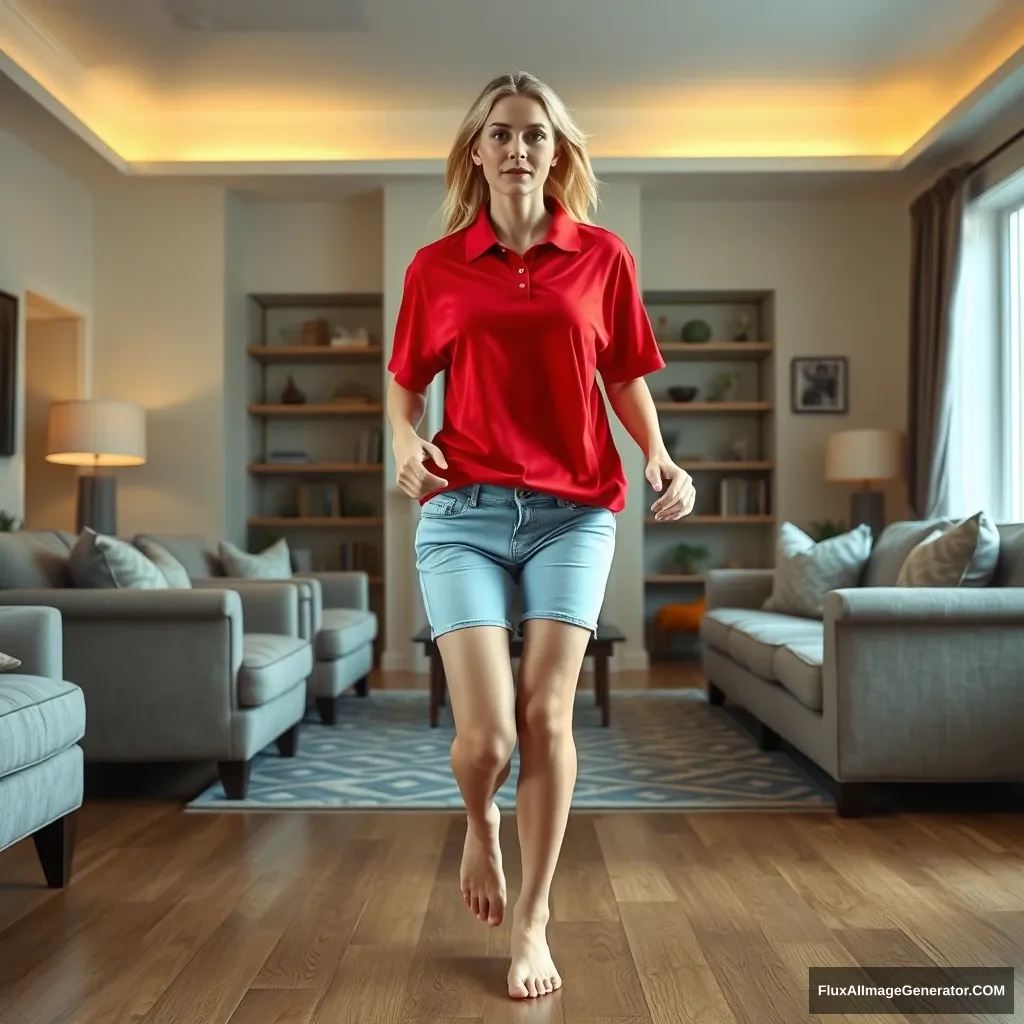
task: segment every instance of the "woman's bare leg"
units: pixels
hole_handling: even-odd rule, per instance
[[[546,994],[560,987],[562,982],[548,949],[546,929],[550,914],[550,890],[565,831],[577,773],[577,759],[572,730],[573,702],[590,632],[584,628],[551,620],[535,619],[524,622],[524,643],[519,675],[517,708],[520,766],[517,793],[517,820],[522,856],[522,889],[513,911],[510,966],[508,981],[510,997],[523,998]]]
[[[464,900],[478,918],[496,927],[503,922],[507,896],[499,839],[500,814],[493,797],[509,775],[511,756],[516,742],[515,697],[509,653],[509,632],[499,626],[465,627],[439,636],[437,642],[445,670],[456,733],[451,749],[451,767],[467,810],[467,832],[460,875]]]

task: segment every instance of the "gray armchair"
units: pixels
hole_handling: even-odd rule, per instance
[[[312,645],[299,635],[299,599],[296,587],[286,584],[248,586],[244,583],[183,589],[74,589],[68,575],[69,535],[31,531],[0,535],[0,606],[47,606],[61,613],[64,672],[84,691],[90,725],[81,743],[85,758],[92,762],[218,761],[224,791],[231,800],[246,796],[252,758],[275,741],[282,756],[294,755],[305,707],[306,682],[312,670]]]
[[[326,724],[335,724],[340,696],[352,687],[361,696],[367,696],[374,657],[374,643],[378,635],[378,619],[369,604],[369,577],[362,571],[294,572],[281,580],[242,579],[237,576],[227,576],[218,546],[197,535],[168,535],[143,533],[135,536],[132,541],[143,550],[154,543],[170,554],[186,572],[193,586],[223,586],[227,583],[255,586],[288,582],[300,588],[300,635],[313,646],[313,667],[309,682],[309,697],[315,701],[321,720]]]
[[[80,743],[85,732],[86,709],[83,691],[63,677],[61,615],[53,608],[27,607],[0,610],[0,651],[22,661],[14,671],[0,674],[0,850],[32,836],[47,884],[52,888],[62,888],[70,882],[74,850],[76,814],[83,801],[83,752]]]

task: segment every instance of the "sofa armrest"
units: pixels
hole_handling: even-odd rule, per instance
[[[772,593],[774,569],[710,569],[705,574],[705,606],[708,610],[721,607],[759,609]]]
[[[344,608],[364,611],[369,609],[369,575],[362,571],[324,571],[297,574],[297,578],[316,580],[322,589],[323,608]]]
[[[1018,779],[1024,777],[1024,746],[1019,739],[1019,723],[1024,720],[1024,588],[924,588],[870,587],[835,590],[824,601],[823,700],[835,709],[840,777],[859,779],[882,778],[893,780]]]
[[[225,589],[237,593],[241,602],[245,633],[265,633],[290,636],[300,636],[301,614],[299,588],[286,582],[213,577],[191,581],[193,589],[202,591]]]
[[[247,593],[256,593],[256,588],[265,587],[291,586],[297,593],[298,623],[298,633],[289,635],[297,635],[302,638],[312,640],[320,626],[322,618],[322,601],[319,585],[311,581],[294,577],[267,578],[234,577],[228,576],[192,578],[192,585],[196,588],[211,588],[224,587],[236,590],[243,598],[243,607],[248,608]],[[253,629],[248,624],[248,611],[246,611],[247,629],[252,632],[261,632],[282,633],[280,629]]]
[[[59,683],[63,678],[62,623],[60,612],[51,607],[36,606],[16,608],[0,608],[0,651],[20,660],[22,664],[18,673],[45,677]]]
[[[15,589],[0,591],[0,605],[47,605],[61,611],[65,679],[83,688],[90,725],[81,744],[90,761],[236,759],[243,754],[243,738],[232,724],[239,709],[237,683],[243,655],[243,620],[241,599],[236,591],[221,589],[134,590]]]

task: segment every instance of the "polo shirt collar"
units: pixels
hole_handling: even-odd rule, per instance
[[[546,196],[546,203],[554,216],[547,236],[544,241],[568,252],[577,252],[581,250],[579,228],[575,221],[555,199]],[[489,218],[488,204],[484,202],[481,206],[474,221],[467,230],[465,241],[466,261],[473,261],[499,243]]]

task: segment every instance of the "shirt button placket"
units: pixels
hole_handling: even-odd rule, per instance
[[[517,275],[520,279],[518,283],[518,290],[523,293],[525,297],[528,293],[528,280],[526,276],[526,271],[524,266],[521,262],[517,269]]]

